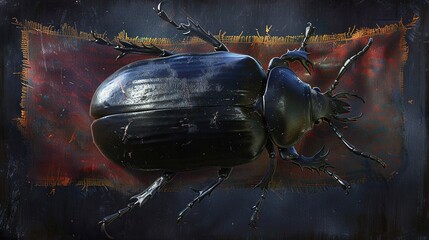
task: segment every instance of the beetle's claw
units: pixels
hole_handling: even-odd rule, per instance
[[[114,237],[109,234],[106,229],[106,223],[102,221],[100,221],[99,224],[101,224],[101,231],[105,233],[106,236],[110,239],[114,239]]]
[[[329,153],[329,149],[325,151],[325,146],[323,146],[316,154],[311,157],[307,157],[302,155],[298,155],[300,156],[292,160],[292,164],[293,163],[301,167],[301,169],[305,168],[314,171],[318,172],[320,175],[320,171],[324,171],[328,168],[332,168],[332,166],[326,162],[326,157],[327,157]]]
[[[252,209],[253,211],[254,209],[254,211],[251,217],[248,225],[253,229],[257,229],[257,224],[259,220],[259,212],[255,211],[256,206],[255,205]]]
[[[340,93],[335,94],[331,97],[334,98],[340,99],[341,98],[345,99],[352,98],[350,97],[356,98],[360,100],[364,103],[365,103],[365,100],[360,96],[356,94],[344,92],[340,92]]]
[[[175,27],[179,27],[178,26],[173,20],[169,18],[167,14],[162,10],[162,6],[164,3],[164,1],[162,1],[157,5],[156,9],[154,6],[153,9],[157,14],[159,17],[165,21],[169,22],[169,23],[174,25]]]
[[[318,159],[322,159],[326,157],[329,153],[329,149],[325,151],[325,146],[324,146],[312,157]]]
[[[284,61],[290,62],[299,61],[301,64],[309,74],[311,74],[310,70],[310,66],[312,67],[313,65],[311,61],[310,61],[308,57],[309,53],[307,51],[299,49],[296,49],[292,51],[288,50],[285,55],[284,53],[280,58],[281,59]]]
[[[313,67],[313,65],[311,61],[307,60],[306,59],[303,63],[301,60],[301,63],[305,69],[308,73],[310,75],[311,75],[310,66]]]
[[[339,117],[335,115],[333,115],[333,118],[338,121],[344,122],[348,122],[355,121],[359,119],[363,116],[363,113],[360,114],[360,115],[352,117]]]
[[[164,1],[160,1],[162,2],[158,2],[160,3],[158,4],[156,9],[154,6],[153,10],[154,10],[159,13],[159,12],[163,11],[160,9],[162,8],[162,4],[164,4]]]
[[[252,215],[251,219],[248,225],[253,229],[257,229],[257,224],[258,220],[257,219],[258,217],[255,216],[255,217]],[[254,217],[255,219],[253,219]]]

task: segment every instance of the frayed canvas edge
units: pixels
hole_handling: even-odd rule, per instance
[[[25,110],[27,98],[27,92],[33,87],[29,85],[29,71],[30,67],[29,60],[29,34],[45,34],[64,37],[71,37],[76,39],[91,40],[93,39],[92,33],[83,32],[79,31],[74,27],[66,23],[56,30],[52,25],[46,26],[33,21],[28,21],[20,22],[15,18],[13,24],[21,29],[22,36],[21,40],[22,60],[21,82],[22,86],[21,91],[21,116],[18,122],[21,133],[25,135],[25,129],[27,125],[27,111]],[[405,37],[407,31],[416,25],[419,17],[415,15],[410,23],[404,25],[402,19],[397,23],[375,28],[364,28],[356,30],[353,26],[347,33],[317,35],[310,37],[308,43],[321,43],[343,41],[349,41],[361,38],[400,32],[401,63],[400,74],[400,82],[401,96],[403,92],[403,69],[408,58],[408,48]],[[272,36],[268,35],[262,36],[260,34],[252,36],[226,36],[226,33],[220,31],[216,37],[225,43],[235,43],[275,45],[300,43],[304,37],[303,35],[293,36]],[[157,44],[169,46],[177,43],[168,38],[129,37],[126,31],[122,31],[114,37],[115,42],[120,40],[134,43]],[[91,186],[119,188],[111,182],[103,179],[84,179],[75,183],[75,185],[82,186],[82,189],[86,189]],[[336,185],[328,186],[319,183],[317,184],[295,184],[286,188],[298,192],[302,192],[326,190]],[[35,185],[48,187],[63,186],[53,179],[48,181],[43,181]],[[179,43],[188,44],[203,43],[202,39],[194,38],[186,38]],[[275,189],[284,188],[280,183],[272,182],[271,187]],[[99,37],[106,37],[106,33],[95,35]]]

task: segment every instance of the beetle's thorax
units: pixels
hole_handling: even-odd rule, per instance
[[[263,99],[263,111],[270,137],[277,146],[282,147],[287,147],[296,143],[306,132],[312,128],[314,124],[312,103],[313,95],[316,94],[314,98],[317,99],[317,95],[313,89],[307,84],[300,80],[292,70],[287,67],[274,67],[269,74],[266,89]]]

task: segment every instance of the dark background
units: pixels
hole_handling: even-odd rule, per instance
[[[303,28],[309,20],[317,27],[317,34],[343,33],[353,26],[371,28],[397,22],[402,18],[406,24],[416,14],[420,18],[416,26],[407,32],[406,40],[409,47],[409,56],[405,68],[403,107],[405,123],[404,133],[403,160],[408,166],[388,182],[369,181],[363,184],[355,184],[347,197],[339,187],[310,193],[295,192],[287,189],[271,191],[263,207],[259,229],[253,230],[246,225],[251,214],[250,208],[259,197],[260,191],[251,189],[227,189],[219,190],[195,208],[184,224],[176,226],[175,219],[178,213],[195,194],[187,189],[176,193],[162,193],[142,207],[110,226],[109,231],[119,239],[162,239],[166,238],[189,239],[212,238],[301,238],[384,239],[401,238],[408,239],[429,239],[429,171],[427,163],[427,106],[429,38],[428,1],[367,1],[363,0],[343,1],[294,1],[171,1],[166,7],[177,20],[183,20],[187,14],[197,20],[207,29],[215,33],[222,29],[229,35],[254,35],[257,28],[262,35],[266,25],[273,25],[270,35],[297,35],[303,33]],[[101,188],[91,187],[86,190],[73,186],[56,189],[56,194],[51,194],[51,188],[36,187],[28,184],[26,164],[26,141],[20,134],[16,120],[20,115],[20,102],[21,90],[20,77],[22,54],[20,50],[20,30],[11,24],[13,17],[34,21],[57,28],[65,22],[82,31],[107,31],[109,38],[124,29],[131,36],[168,37],[179,40],[181,36],[171,27],[162,27],[161,21],[152,10],[158,1],[18,1],[0,0],[0,106],[0,238],[45,239],[96,239],[105,237],[99,230],[97,221],[128,203],[128,196]]]

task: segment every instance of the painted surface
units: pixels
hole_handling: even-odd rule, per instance
[[[119,53],[112,49],[89,41],[89,34],[81,33],[72,28],[60,31],[54,31],[33,22],[23,23],[23,42],[25,65],[23,79],[23,112],[20,120],[23,132],[32,143],[29,147],[33,164],[30,168],[29,177],[36,185],[51,186],[67,186],[71,184],[90,186],[111,186],[117,189],[137,189],[141,187],[138,178],[145,179],[146,172],[130,175],[121,167],[113,164],[99,153],[92,141],[90,126],[93,120],[89,113],[89,104],[96,88],[112,73],[126,64],[137,60],[153,58],[155,56],[128,55],[116,62],[115,56]],[[351,101],[353,112],[349,115],[358,115],[361,111],[366,116],[355,123],[341,124],[341,129],[349,140],[359,148],[377,155],[388,162],[388,168],[384,171],[376,164],[351,154],[342,144],[325,124],[318,126],[299,143],[299,149],[308,154],[314,154],[323,144],[330,148],[329,162],[338,169],[339,174],[352,182],[361,182],[368,178],[369,172],[389,178],[402,167],[400,158],[401,152],[403,124],[402,105],[402,67],[407,57],[407,49],[404,38],[406,27],[401,22],[378,29],[357,30],[353,33],[332,35],[315,36],[310,40],[308,48],[314,65],[311,77],[299,64],[292,65],[300,77],[310,85],[320,87],[322,91],[326,91],[332,83],[344,62],[363,47],[371,36],[375,42],[366,54],[356,61],[341,80],[336,92],[351,92],[362,96],[367,101],[364,105],[356,101]],[[289,49],[298,48],[301,37],[234,37],[224,36],[225,42],[231,51],[250,55],[259,61],[266,68],[270,59],[283,54]],[[315,174],[301,169],[289,163],[279,164],[273,187],[300,187],[304,188],[319,187],[336,184],[328,176]],[[266,170],[268,160],[265,153],[257,162],[236,168],[230,180],[223,184],[224,187],[250,187],[257,183]],[[162,48],[183,52],[211,51],[211,46],[195,39],[185,40],[176,44],[170,41],[164,42],[158,39],[146,39],[146,44],[151,42]],[[191,185],[194,178],[189,172],[181,186]],[[118,92],[125,91],[125,99],[129,89],[117,84]],[[210,179],[210,174],[202,174],[201,179],[206,180]]]
[[[332,150],[328,161],[336,167],[337,173],[353,183],[351,194],[347,197],[328,177],[305,171],[287,162],[280,162],[273,187],[262,210],[259,230],[248,229],[247,222],[251,213],[248,209],[257,199],[260,191],[250,188],[259,181],[267,166],[266,155],[258,161],[235,169],[224,187],[196,207],[185,223],[177,226],[174,221],[178,213],[194,196],[188,187],[201,188],[216,176],[216,168],[178,176],[169,188],[140,209],[114,224],[111,231],[116,237],[130,239],[203,238],[363,238],[428,237],[429,181],[427,167],[426,91],[427,21],[428,3],[351,1],[347,3],[322,1],[260,3],[255,1],[227,3],[220,1],[208,3],[176,1],[168,7],[180,21],[184,19],[178,8],[196,19],[206,28],[216,32],[221,29],[227,32],[223,39],[231,51],[248,54],[256,58],[266,67],[269,59],[297,46],[306,23],[310,20],[318,29],[319,37],[310,42],[309,49],[315,67],[310,78],[298,64],[293,66],[303,80],[324,90],[328,88],[344,60],[362,47],[370,36],[374,36],[374,43],[370,50],[350,68],[337,89],[357,92],[366,99],[366,104],[353,103],[353,113],[364,112],[364,117],[356,123],[341,126],[341,131],[358,147],[381,157],[389,164],[385,171],[372,162],[351,155],[326,126],[320,126],[306,137],[298,147],[308,156],[325,144]],[[61,26],[67,22],[83,32],[107,30],[110,37],[124,29],[132,36],[143,36],[174,52],[195,51],[210,51],[211,47],[199,42],[186,42],[172,27],[161,21],[151,9],[157,2],[109,2],[105,4],[76,2],[64,3],[45,1],[33,3],[0,1],[2,20],[1,96],[2,116],[0,207],[0,224],[3,238],[39,239],[44,238],[73,238],[84,239],[105,237],[98,232],[97,221],[125,205],[131,195],[152,181],[159,173],[130,172],[114,165],[100,155],[92,143],[89,128],[92,120],[87,112],[90,99],[98,84],[120,67],[143,57],[131,55],[115,62],[116,51],[87,42],[88,35],[83,33],[78,36],[75,28]],[[27,25],[21,30],[10,24],[12,17],[40,22],[44,25]],[[397,24],[402,17],[405,23],[411,23],[414,14],[420,18],[407,32]],[[261,37],[229,37],[255,34],[255,27]],[[403,65],[405,58],[405,40],[409,49],[407,62]],[[275,38],[286,35],[299,36],[295,38]],[[19,74],[25,65],[22,82]],[[328,39],[332,32],[341,34]],[[267,34],[262,30],[272,25]]]

